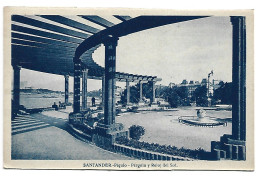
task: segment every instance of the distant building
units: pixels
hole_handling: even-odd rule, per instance
[[[201,82],[201,85],[207,85],[207,81],[208,82],[206,78],[203,78]]]
[[[189,97],[192,97],[193,96],[196,89],[201,86],[206,86],[207,90],[209,88],[209,92],[210,96],[213,96],[214,90],[218,89],[221,85],[218,83],[224,82],[222,81],[215,82],[218,80],[213,80],[213,82],[209,82],[209,87],[208,86],[208,82],[206,78],[203,78],[201,82],[201,84],[199,81],[195,81],[195,82],[192,80],[188,82],[186,79],[183,80],[181,84],[175,84],[171,83],[170,82],[169,87],[172,87],[171,88],[175,86],[180,87],[186,87],[188,90]]]
[[[187,80],[185,79],[184,79],[181,84],[184,85],[188,84]]]
[[[170,88],[174,88],[172,87],[176,86],[176,84],[171,82],[169,85]]]
[[[214,91],[219,88],[223,85],[224,85],[224,82],[221,80],[214,80],[213,78],[213,89]]]
[[[201,86],[199,83],[195,84],[197,83],[193,83],[195,82],[191,80],[188,84],[188,82],[185,78],[180,85],[179,83],[177,86],[178,87],[186,87],[188,91],[188,96],[191,97],[193,96],[196,89],[197,88]]]

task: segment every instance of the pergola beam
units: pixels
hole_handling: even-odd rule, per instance
[[[12,21],[14,21],[25,24],[40,28],[56,32],[63,34],[65,34],[71,36],[77,37],[83,39],[85,39],[90,36],[90,35],[80,32],[76,31],[66,28],[47,23],[37,20],[29,18],[24,16],[16,15],[12,15]]]
[[[43,37],[54,39],[60,40],[65,42],[72,43],[80,44],[83,40],[81,39],[70,37],[58,34],[48,32],[34,29],[13,24],[12,23],[11,28],[14,31],[30,34]]]
[[[12,44],[19,44],[20,47],[26,47],[24,48],[33,47],[35,48],[32,50],[45,51],[43,52],[48,52],[48,54],[61,54],[59,53],[65,54],[70,56],[74,56],[75,48],[65,47],[61,47],[54,45],[49,45],[32,41],[27,41],[18,39],[14,39],[12,38],[11,40]],[[87,56],[91,56],[95,49],[96,48],[93,48],[84,53],[81,58],[83,58]],[[45,54],[46,56],[46,53]]]
[[[26,46],[12,45],[12,52],[13,50],[12,56],[18,55],[18,57],[21,56],[24,58],[32,56],[42,57],[41,56],[48,58],[49,57],[58,57],[65,60],[73,62],[72,61],[73,56],[73,52],[68,52],[64,50],[53,50],[45,48],[40,48],[30,47]],[[84,63],[85,62],[89,62],[85,64],[88,64],[93,63],[93,65],[98,65],[92,60],[86,60],[85,58],[92,58],[91,55],[92,54],[86,53],[81,57],[84,58]]]
[[[72,52],[71,53],[73,54],[75,52],[75,48],[66,47],[66,46],[61,47],[53,44],[51,45],[52,44],[41,43],[33,41],[22,40],[20,39],[12,38],[11,41],[13,43],[24,45],[26,45],[40,48],[45,49],[60,51]]]
[[[121,73],[117,72],[116,74],[116,78],[120,80],[129,80],[136,81],[134,80],[139,81],[157,81],[162,80],[160,79],[155,76],[151,76],[137,75],[129,74],[125,73]]]
[[[81,15],[79,16],[90,21],[97,24],[102,26],[106,28],[114,26],[116,24],[111,23],[113,22],[108,21],[105,19],[95,15]]]
[[[62,41],[55,40],[47,38],[44,38],[33,36],[23,34],[12,32],[11,35],[12,38],[21,39],[26,40],[33,41],[45,44],[58,46],[74,48],[74,49],[79,45],[74,43],[69,43]]]
[[[40,50],[45,51],[49,51],[52,53],[45,53],[45,55],[48,54],[58,53],[62,53],[71,55],[75,55],[74,54],[75,49],[66,47],[60,48],[62,47],[55,46],[47,47],[48,45],[40,43],[35,42],[27,41],[16,39],[11,39],[11,42],[17,44],[25,45],[35,47],[40,51]]]
[[[132,18],[129,16],[123,16],[119,15],[115,15],[113,16],[120,20],[124,22],[125,21],[130,20]]]
[[[94,34],[100,31],[100,30],[95,28],[78,22],[62,16],[56,15],[39,15],[39,16],[50,20],[53,21],[69,26],[86,32]]]
[[[129,34],[157,27],[165,25],[170,24],[186,21],[208,17],[206,16],[141,16],[134,18],[124,22],[125,23],[120,23],[97,33],[86,39],[78,46],[75,53],[75,57],[78,58],[87,50],[92,47],[99,44],[104,42],[107,38],[109,36],[117,37],[121,37]]]
[[[69,72],[73,75],[73,61],[72,61],[77,46],[82,43],[82,39],[86,39],[89,35],[46,22],[43,20],[37,20],[29,17],[18,15],[13,15],[12,18],[13,21],[44,29],[44,30],[40,30],[15,24],[12,24],[12,53],[12,57],[20,61],[25,67],[32,69],[38,65],[37,69],[43,72],[46,72],[58,74],[65,74]],[[95,63],[92,57],[93,51],[100,46],[100,40],[96,40],[97,44],[90,43],[91,47],[80,55],[82,67],[89,69],[89,77],[100,79],[104,74],[104,68]],[[62,16],[56,15],[39,15],[40,17],[74,28],[90,33],[99,35],[100,30]],[[159,80],[155,77],[138,75],[116,72],[116,81],[146,81],[144,82]],[[88,15],[90,16],[80,16],[83,18],[105,27],[112,27],[114,24],[98,16]],[[127,16],[114,15],[114,17],[124,22],[131,20],[131,17]],[[116,32],[110,28],[102,31],[109,32]],[[53,33],[44,31],[45,29],[47,30],[54,31]],[[99,39],[103,40],[102,34]],[[60,63],[58,65],[53,63]],[[20,34],[25,33],[27,34]]]

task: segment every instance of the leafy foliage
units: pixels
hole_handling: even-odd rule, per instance
[[[170,104],[170,106],[175,108],[179,106],[190,106],[190,100],[188,96],[188,89],[185,87],[171,87],[173,88],[167,87],[169,88],[165,89],[164,94],[163,96],[166,101]]]
[[[142,136],[145,134],[145,130],[144,127],[137,125],[133,125],[129,128],[130,138],[131,138],[135,140],[139,140],[141,137]]]
[[[118,144],[122,144],[127,146],[139,149],[153,151],[153,152],[157,152],[165,154],[174,155],[178,156],[191,158],[196,159],[201,159],[210,158],[207,153],[206,151],[201,148],[194,150],[183,148],[178,148],[175,146],[167,145],[169,146],[163,145],[159,145],[158,143],[154,143],[142,142],[132,139],[130,139],[130,140],[124,137],[119,137],[121,138],[117,138],[116,140]]]
[[[137,84],[133,86],[130,86],[130,102],[133,103],[138,103],[140,99],[140,86],[141,85]],[[142,86],[142,90],[143,96],[147,98],[151,98],[152,96],[152,83],[148,82],[149,83],[143,83]],[[121,97],[121,102],[122,104],[126,104],[127,89],[126,91],[126,88],[123,92],[122,96]]]
[[[194,93],[195,98],[196,102],[196,105],[199,106],[206,106],[208,105],[207,94],[207,90],[206,86],[201,86],[197,88],[196,89]]]
[[[225,84],[223,83],[220,88],[216,89],[214,93],[213,99],[215,100],[213,101],[217,100],[221,100],[221,104],[232,104],[232,83],[225,83]]]
[[[133,103],[138,103],[139,101],[140,96],[139,95],[139,88],[136,86],[131,86],[130,89],[130,102]],[[126,104],[127,99],[126,95],[127,97],[127,91],[126,88],[123,92],[122,97],[121,95],[121,100],[122,104]]]

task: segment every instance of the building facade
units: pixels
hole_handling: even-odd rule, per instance
[[[180,87],[186,87],[188,91],[189,97],[192,97],[194,94],[195,90],[199,87],[204,86],[208,89],[209,95],[209,96],[213,96],[214,92],[214,90],[218,89],[220,87],[219,83],[223,81],[220,81],[216,82],[216,80],[213,80],[213,82],[209,82],[209,84],[206,78],[203,78],[201,82],[197,81],[193,82],[195,81],[192,80],[188,82],[185,78],[181,83],[182,84],[177,84],[171,83],[170,82],[169,87],[172,87],[171,88],[175,86]]]

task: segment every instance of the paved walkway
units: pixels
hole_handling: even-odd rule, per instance
[[[129,160],[132,158],[104,150],[90,143],[83,142],[77,139],[67,132],[67,128],[65,116],[55,117],[45,115],[40,113],[38,114],[27,115],[16,117],[12,122],[12,159],[23,159],[46,160]],[[64,112],[55,112],[61,114],[67,114]],[[50,113],[51,115],[54,113]]]

